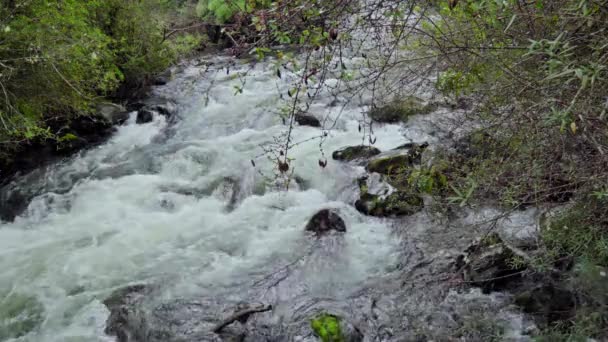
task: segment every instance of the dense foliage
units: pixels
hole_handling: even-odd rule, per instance
[[[83,1],[75,0],[56,1],[36,0],[3,1],[0,10],[0,140],[5,151],[17,142],[40,137],[50,137],[55,133],[48,130],[44,120],[53,117],[65,117],[89,113],[94,104],[111,95],[122,84],[137,84],[151,75],[163,70],[181,54],[197,45],[198,38],[181,36],[167,41],[164,36],[170,14],[183,5],[183,1],[153,0],[140,1],[108,0]]]

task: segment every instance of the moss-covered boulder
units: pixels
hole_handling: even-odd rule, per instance
[[[401,216],[411,215],[421,210],[424,206],[422,198],[416,194],[406,191],[397,190],[387,183],[382,180],[380,174],[371,174],[370,176],[359,179],[360,197],[355,203],[355,208],[360,212],[367,215],[380,217]]]
[[[366,168],[368,172],[376,172],[384,175],[388,175],[398,173],[403,169],[420,162],[422,153],[429,144],[426,143],[422,144],[409,144],[407,149],[392,150],[378,155],[368,163]]]
[[[387,196],[380,196],[368,194],[362,194],[359,200],[354,203],[357,210],[367,215],[381,217],[408,216],[420,211],[424,206],[423,200],[420,196],[402,191],[396,191]]]
[[[345,161],[351,161],[363,159],[367,159],[376,156],[382,152],[377,148],[372,146],[359,145],[357,146],[351,146],[345,147],[333,152],[332,157],[334,160]]]
[[[406,122],[410,116],[421,114],[427,114],[433,111],[437,107],[432,104],[427,104],[420,98],[413,96],[409,96],[402,99],[394,101],[386,105],[374,108],[370,110],[369,115],[371,119],[377,122],[387,123]]]

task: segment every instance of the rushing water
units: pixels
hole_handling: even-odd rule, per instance
[[[320,168],[319,128],[297,126],[293,133],[293,142],[312,140],[298,145],[290,153],[299,185],[293,184],[287,192],[260,175],[272,175],[273,162],[259,156],[264,146],[287,129],[277,111],[284,103],[277,90],[287,88],[288,76],[278,79],[272,63],[231,65],[229,74],[224,60],[216,59],[211,63],[189,64],[172,82],[155,90],[155,97],[168,98],[176,104],[176,119],[169,121],[159,114],[148,124],[135,124],[135,112],[107,143],[17,180],[12,186],[38,193],[24,214],[11,223],[0,224],[0,339],[22,341],[112,341],[103,331],[109,312],[102,302],[114,290],[130,284],[154,284],[164,289],[158,301],[199,296],[249,298],[254,284],[271,281],[289,265],[296,265],[282,285],[263,292],[259,299],[273,301],[278,313],[297,310],[297,306],[317,298],[336,303],[349,301],[370,286],[379,294],[372,304],[377,319],[385,323],[375,331],[393,330],[389,337],[412,325],[390,315],[404,311],[398,307],[398,299],[413,313],[441,310],[433,305],[450,301],[432,297],[442,292],[424,292],[432,286],[419,281],[417,295],[399,299],[395,285],[406,270],[413,280],[424,260],[448,260],[450,255],[424,241],[430,257],[415,242],[415,236],[436,224],[421,215],[397,223],[361,215],[351,206],[358,193],[356,179],[364,169],[330,160],[326,168]],[[358,125],[366,103],[353,100],[343,108],[322,94],[311,109],[316,115],[338,121],[322,146],[326,155],[343,146],[360,144],[362,138]],[[427,119],[415,119],[404,129],[394,124],[375,127],[376,147],[386,151],[411,140],[419,142],[438,139]],[[348,230],[341,238],[323,242],[320,253],[317,240],[303,231],[308,219],[321,208],[336,208],[344,219]],[[243,91],[235,96],[235,86],[240,86],[239,72],[249,71]],[[409,226],[411,239],[394,233],[396,227]],[[236,195],[222,193],[239,188]],[[464,238],[453,250],[467,243]],[[384,304],[384,314],[376,309]],[[490,303],[499,299],[486,297]]]

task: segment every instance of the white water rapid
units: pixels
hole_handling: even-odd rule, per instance
[[[270,142],[287,129],[277,112],[286,102],[278,96],[286,89],[290,75],[278,79],[273,63],[241,64],[232,65],[227,73],[227,60],[217,58],[191,63],[168,84],[155,89],[153,97],[169,99],[176,104],[176,119],[170,123],[163,115],[156,115],[151,123],[135,124],[135,114],[104,144],[18,179],[13,186],[36,189],[38,194],[25,212],[13,222],[0,224],[0,340],[41,342],[114,341],[103,332],[109,312],[102,302],[116,289],[133,284],[154,284],[163,288],[164,299],[231,292],[236,297],[248,291],[251,284],[280,268],[298,262],[316,243],[315,238],[303,230],[309,218],[321,208],[336,208],[346,223],[348,231],[328,254],[317,255],[297,270],[297,275],[273,296],[288,302],[281,310],[289,310],[292,296],[345,300],[365,284],[400,267],[405,261],[402,256],[405,247],[400,234],[394,234],[388,221],[359,214],[352,205],[358,193],[356,177],[364,172],[363,168],[331,160],[331,152],[341,147],[361,144],[359,121],[366,104],[354,100],[341,111],[327,94],[321,94],[310,110],[320,118],[328,116],[338,122],[322,146],[329,162],[326,168],[319,167],[319,139],[297,145],[290,153],[299,185],[293,183],[288,191],[266,183],[260,173],[271,176],[274,163],[265,158],[255,158],[263,151],[259,146]],[[375,127],[376,145],[383,152],[411,141],[422,142],[436,139],[423,120],[415,119],[404,128],[395,124]],[[293,133],[293,142],[307,141],[322,134],[319,128],[297,126]],[[241,93],[235,95],[235,86],[241,86],[240,72],[249,72]],[[417,217],[411,225],[419,228],[429,223]],[[231,187],[239,192],[230,198]]]

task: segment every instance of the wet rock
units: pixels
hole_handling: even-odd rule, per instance
[[[541,324],[546,325],[550,325],[555,322],[568,320],[574,317],[576,309],[575,294],[567,289],[561,288],[553,284],[548,283],[535,286],[529,289],[520,289],[515,296],[514,303],[520,307],[525,312],[534,315]]]
[[[339,232],[346,232],[346,227],[345,223],[341,217],[337,213],[330,209],[323,209],[315,214],[309,221],[306,226],[305,230],[313,232],[318,236],[326,234],[333,230]]]
[[[115,125],[121,124],[127,121],[129,117],[128,111],[122,106],[117,104],[111,103],[102,103],[97,105],[97,111],[100,116],[104,118],[109,122]]]
[[[300,113],[296,114],[294,118],[296,122],[300,125],[305,126],[317,127],[321,127],[321,124],[319,120],[313,116],[308,114],[307,114]]]
[[[145,109],[140,109],[137,114],[136,121],[137,124],[141,124],[148,123],[153,121],[153,115],[152,111],[149,110],[144,108]]]
[[[82,149],[96,145],[105,141],[115,130],[112,124],[104,118],[98,115],[79,115],[74,117],[62,116],[57,116],[47,119],[46,123],[50,131],[57,135],[60,139],[33,139],[15,145],[10,151],[6,151],[5,157],[0,159],[0,184],[8,184],[8,180],[17,173],[24,174],[70,155]]]
[[[411,215],[421,210],[424,205],[422,198],[415,194],[411,194],[405,191],[401,191],[394,188],[383,180],[381,174],[373,173],[368,176],[359,179],[360,197],[355,203],[355,208],[360,212],[366,215],[381,217],[398,216],[404,216]]]
[[[172,75],[172,71],[169,69],[164,72],[160,74],[153,78],[152,83],[153,85],[157,86],[161,86],[166,84],[171,81]]]
[[[373,173],[368,176],[359,179],[359,198],[355,203],[355,208],[360,212],[366,215],[382,217],[391,216],[402,216],[414,214],[422,209],[424,205],[422,199],[418,196],[399,191],[383,180],[381,174]]]
[[[8,191],[5,193],[4,191],[0,193],[0,220],[9,222],[14,220],[17,216],[23,213],[27,208],[33,196],[34,195],[29,194],[25,194],[17,190],[15,191]]]
[[[373,108],[369,113],[370,118],[376,122],[389,123],[403,122],[407,121],[410,116],[420,114],[427,114],[431,112],[435,109],[435,106],[431,104],[425,104],[423,100],[414,96],[409,96],[401,100],[395,101],[383,106]]]
[[[495,233],[491,233],[468,247],[466,251],[466,255],[459,257],[456,263],[457,268],[461,270],[464,281],[481,288],[485,293],[510,289],[514,289],[520,286],[524,275],[523,273],[527,268],[527,264],[523,261],[519,252],[512,247],[508,245]]]
[[[214,189],[212,195],[218,199],[226,203],[226,209],[230,211],[233,210],[241,199],[242,193],[239,180],[231,177],[225,177],[219,181],[214,183],[210,186]]]
[[[406,216],[411,215],[423,209],[424,205],[422,198],[416,195],[400,191],[397,191],[387,196],[378,196],[367,194],[362,194],[360,199],[355,202],[355,208],[360,212],[366,215],[381,217],[387,217]]]
[[[144,314],[140,305],[141,303],[150,292],[150,288],[144,285],[132,285],[118,290],[111,294],[111,296],[103,302],[111,313],[106,322],[105,333],[112,336],[116,336],[118,342],[124,342],[147,341],[148,337],[148,333],[143,321]]]
[[[429,145],[425,143],[423,144],[412,144],[410,148],[389,151],[378,155],[368,163],[366,168],[368,172],[375,172],[386,175],[393,174],[399,172],[404,168],[407,168],[415,163],[419,163],[421,158],[422,153],[426,148]]]
[[[358,146],[353,146],[345,147],[333,152],[332,157],[334,160],[347,161],[352,161],[360,159],[367,159],[377,155],[381,153],[381,151],[375,147],[371,146],[360,145]]]

